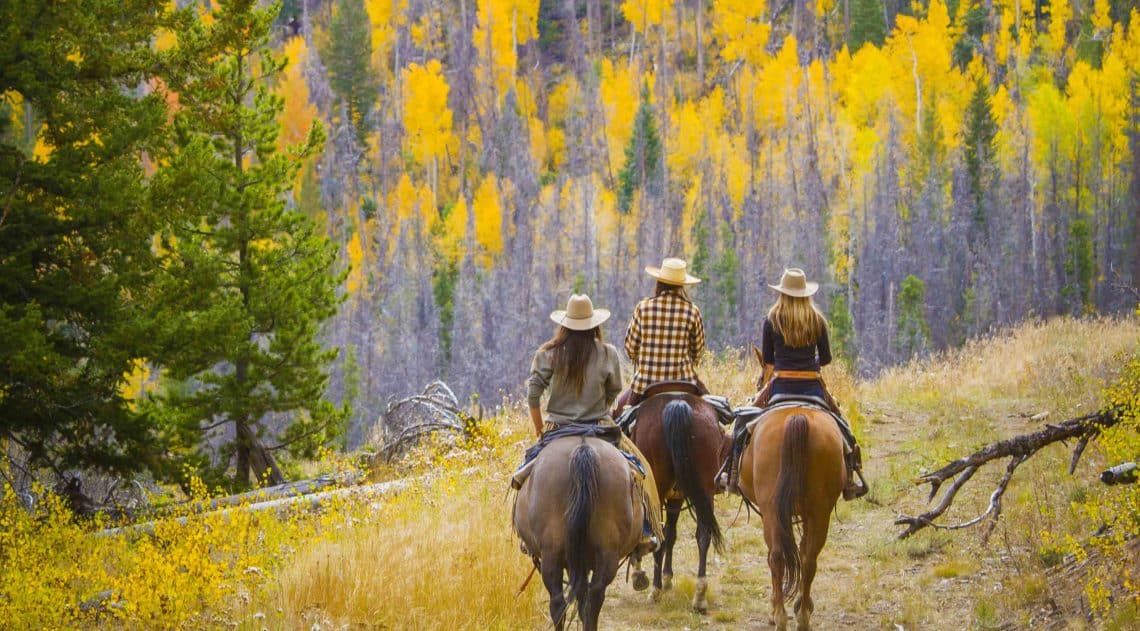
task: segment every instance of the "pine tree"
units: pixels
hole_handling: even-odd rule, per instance
[[[987,219],[986,197],[993,179],[994,163],[994,145],[997,129],[991,106],[989,93],[985,77],[979,76],[975,82],[975,88],[967,107],[965,137],[965,157],[970,189],[974,204],[973,216],[975,229],[984,229]]]
[[[897,298],[896,344],[902,358],[907,359],[923,352],[930,346],[930,330],[925,316],[926,298],[926,287],[924,281],[913,275],[908,275],[901,285]]]
[[[140,152],[152,146],[165,119],[165,104],[155,96],[137,97],[135,88],[152,78],[156,62],[150,43],[157,26],[166,17],[160,0],[80,0],[64,3],[34,0],[0,2],[0,100],[7,104],[0,129],[0,444],[29,457],[32,465],[58,471],[76,466],[125,472],[143,468],[161,450],[145,419],[130,411],[118,388],[147,338],[136,300],[154,267],[149,250],[150,218],[139,210],[145,187]]]
[[[662,152],[661,143],[650,101],[648,86],[644,85],[642,89],[640,104],[636,115],[633,132],[625,149],[625,160],[618,179],[618,207],[621,212],[630,213],[634,192],[638,190],[652,189],[660,180],[660,170],[662,166]]]
[[[155,296],[159,316],[166,322],[163,351],[154,358],[172,383],[153,411],[182,442],[186,454],[204,462],[206,429],[232,426],[237,485],[248,486],[251,469],[258,479],[276,484],[284,480],[272,454],[278,445],[306,451],[333,438],[340,431],[348,410],[337,410],[323,398],[335,349],[323,349],[317,338],[321,322],[335,314],[338,305],[337,288],[345,276],[334,273],[336,249],[306,214],[286,206],[285,198],[303,158],[321,147],[324,132],[315,124],[304,143],[284,154],[276,149],[282,99],[271,92],[271,83],[285,65],[267,49],[271,11],[258,9],[256,0],[220,1],[209,25],[189,14],[179,31],[178,56],[192,71],[170,82],[181,104],[175,115],[173,141],[155,178],[153,205],[173,210],[174,216],[160,235],[164,276]],[[265,422],[271,413],[290,417],[284,431],[272,432]]]
[[[330,78],[330,85],[339,98],[339,104],[348,120],[356,131],[358,142],[363,145],[369,129],[368,119],[378,99],[379,91],[379,79],[371,65],[372,47],[369,17],[362,0],[337,0],[336,6],[331,23],[328,44],[322,52],[322,56],[327,65]]]
[[[848,48],[853,53],[859,50],[868,43],[878,47],[882,46],[886,37],[885,13],[882,0],[851,0],[851,25],[848,37]]]

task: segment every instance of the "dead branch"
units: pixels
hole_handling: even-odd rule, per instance
[[[1068,420],[1058,424],[1047,424],[1043,430],[992,443],[968,456],[952,461],[936,471],[920,476],[913,481],[916,485],[929,483],[931,487],[928,502],[933,501],[944,482],[953,479],[936,507],[918,516],[900,515],[894,523],[907,526],[898,539],[906,538],[925,527],[950,530],[965,528],[979,523],[988,516],[991,521],[983,539],[988,539],[1001,513],[1001,500],[1016,468],[1045,446],[1071,439],[1077,439],[1068,472],[1072,474],[1088,442],[1096,438],[1106,428],[1118,423],[1121,417],[1119,408],[1107,408],[1095,413]],[[982,465],[1003,458],[1010,458],[1004,475],[991,495],[988,507],[981,515],[962,523],[951,525],[938,524],[934,522],[949,508],[958,492]]]
[[[481,411],[477,417],[459,407],[458,400],[453,391],[442,381],[435,381],[428,385],[421,394],[412,396],[389,403],[381,421],[383,433],[383,445],[380,450],[380,455],[389,462],[420,441],[422,437],[438,432],[445,432],[465,436],[482,417]]]

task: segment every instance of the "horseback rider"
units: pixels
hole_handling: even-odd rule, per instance
[[[615,414],[628,406],[638,405],[649,386],[663,382],[686,382],[692,385],[698,394],[708,394],[708,390],[700,380],[695,370],[705,349],[705,329],[700,309],[690,301],[684,288],[702,282],[687,272],[687,262],[678,258],[665,258],[660,267],[647,266],[644,271],[656,280],[654,295],[639,302],[636,306],[625,336],[625,351],[634,365],[635,371],[630,387],[619,399]]]
[[[818,283],[807,281],[803,269],[789,268],[784,272],[779,285],[768,285],[780,294],[763,322],[761,349],[764,386],[758,395],[756,405],[764,407],[772,396],[782,394],[814,397],[824,402],[833,414],[850,450],[846,455],[847,485],[843,492],[844,498],[850,500],[866,495],[868,488],[861,478],[861,453],[855,437],[836,403],[826,388],[820,370],[832,361],[826,320],[810,298],[819,288]],[[734,452],[729,462],[729,467],[736,467],[742,443],[743,423],[738,423],[735,429]],[[729,489],[735,491],[736,472],[730,468],[726,476]]]
[[[638,553],[643,554],[654,550],[661,536],[660,505],[651,472],[645,459],[633,442],[616,430],[608,409],[621,390],[622,378],[618,350],[604,341],[600,325],[610,317],[609,310],[593,308],[591,299],[585,295],[571,295],[565,309],[552,312],[549,317],[559,325],[552,338],[540,346],[533,358],[527,389],[530,418],[539,437],[573,427],[592,426],[603,429],[610,427],[614,436],[620,436],[619,449],[636,457],[644,473],[641,490],[647,505],[646,520]],[[540,405],[544,391],[549,393],[544,421]]]

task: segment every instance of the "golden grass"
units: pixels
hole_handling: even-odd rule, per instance
[[[518,599],[514,595],[531,568],[530,560],[521,553],[509,523],[510,505],[506,498],[507,478],[503,471],[448,471],[428,486],[376,508],[376,514],[367,527],[357,527],[342,537],[316,545],[300,552],[280,578],[278,589],[271,604],[281,611],[277,623],[286,628],[309,628],[315,623],[373,628],[459,629],[513,629],[537,627],[545,614],[541,579],[537,573],[527,591]]]

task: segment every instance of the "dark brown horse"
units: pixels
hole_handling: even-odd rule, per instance
[[[644,455],[655,477],[658,493],[665,507],[664,540],[654,555],[653,598],[657,599],[663,591],[671,588],[673,548],[676,540],[678,518],[686,500],[695,519],[699,559],[697,588],[693,601],[693,608],[702,612],[707,610],[706,560],[710,542],[720,551],[723,547],[721,531],[714,512],[713,498],[716,472],[731,449],[731,439],[721,430],[714,407],[695,394],[664,394],[649,397],[641,403],[631,438]]]
[[[788,616],[783,602],[794,597],[798,630],[805,631],[810,628],[810,618],[813,608],[811,586],[816,573],[817,559],[827,539],[831,514],[846,483],[842,438],[835,421],[827,412],[809,407],[777,408],[761,416],[740,464],[740,488],[745,497],[755,505],[761,514],[772,582],[771,617],[779,631],[786,629]],[[797,516],[802,526],[802,536],[797,545],[793,524]]]
[[[538,559],[543,581],[550,595],[550,615],[556,629],[563,630],[568,606],[576,602],[583,629],[595,631],[607,587],[614,579],[621,561],[632,553],[639,542],[644,515],[640,498],[636,498],[629,463],[613,445],[595,438],[567,437],[550,442],[537,456],[530,474],[520,489],[514,506],[513,525],[527,550]]]

